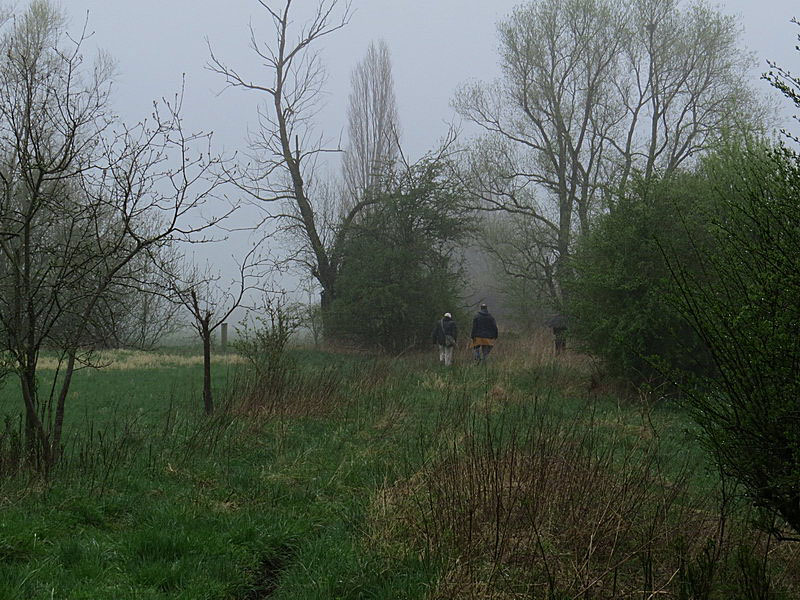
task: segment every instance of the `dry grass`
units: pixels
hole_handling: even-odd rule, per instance
[[[141,370],[161,368],[176,368],[203,364],[203,354],[193,355],[167,354],[141,351],[125,350],[109,350],[92,353],[90,364],[101,366],[105,369],[114,370]],[[227,365],[244,363],[245,359],[237,354],[233,353],[213,355],[212,360],[215,364]],[[54,370],[60,366],[57,357],[42,356],[39,361],[39,369]]]
[[[549,329],[540,328],[526,334],[507,340],[501,339],[492,355],[499,368],[507,372],[537,372],[544,376],[549,386],[564,396],[582,398],[613,397],[619,399],[634,399],[636,391],[627,384],[607,376],[601,362],[596,358],[569,348],[560,355],[555,354],[553,335]]]
[[[477,391],[484,387],[485,383],[479,379],[463,377],[453,377],[443,373],[434,371],[423,371],[419,377],[421,388],[428,390],[433,390],[437,392],[451,392],[455,391],[462,392],[468,392]]]
[[[229,392],[230,400],[229,404],[233,413],[248,415],[256,423],[260,420],[272,420],[276,418],[291,418],[329,415],[342,408],[346,401],[342,394],[343,382],[343,372],[333,369],[324,369],[311,373],[302,372],[284,363],[279,363],[252,380],[246,379],[239,382]]]
[[[390,482],[386,480],[373,496],[366,513],[365,544],[370,548],[384,555],[404,555],[417,552],[419,548],[418,540],[424,533],[417,530],[419,524],[418,520],[405,518],[408,514],[404,508],[413,504],[423,491],[424,482],[421,471],[411,477],[400,481]],[[408,536],[409,528],[415,532]]]
[[[532,331],[510,338],[499,337],[497,344],[492,352],[491,357],[508,369],[527,369],[551,366],[565,367],[574,372],[589,375],[596,370],[595,360],[587,355],[568,349],[559,355],[555,354],[553,333],[548,328],[538,328]]]
[[[497,422],[476,402],[463,426],[449,432],[450,444],[434,459],[406,480],[387,483],[375,496],[369,511],[369,545],[417,552],[445,565],[429,596],[430,600],[540,598],[610,599],[627,598],[711,599],[728,597],[728,591],[741,589],[744,581],[756,582],[753,589],[782,589],[791,596],[800,590],[800,556],[791,544],[778,545],[750,527],[746,520],[723,518],[716,498],[696,494],[690,489],[686,470],[663,472],[664,456],[656,438],[639,431],[617,431],[602,421],[543,417],[535,408],[527,418]],[[771,585],[758,560],[744,561],[741,556],[765,556],[767,551],[781,579],[772,576]],[[501,385],[495,385],[486,396],[486,402],[508,401]],[[770,598],[779,596],[738,594],[742,598]]]

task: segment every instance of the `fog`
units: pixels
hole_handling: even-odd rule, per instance
[[[257,79],[263,70],[249,46],[249,24],[263,40],[274,35],[269,17],[256,0],[230,0],[224,3],[203,0],[141,1],[109,0],[71,0],[63,5],[76,32],[85,24],[91,36],[85,47],[103,49],[116,59],[117,73],[113,103],[122,121],[135,122],[149,115],[154,99],[172,96],[185,85],[184,116],[187,129],[213,131],[216,148],[230,154],[244,150],[247,133],[257,126],[256,106],[265,99],[236,89],[224,90],[224,81],[206,68],[210,46],[219,58]],[[414,159],[434,147],[457,120],[449,103],[459,84],[471,80],[489,81],[498,76],[496,23],[520,3],[515,0],[403,0],[354,0],[352,18],[344,29],[323,39],[319,47],[328,74],[325,101],[316,120],[316,130],[335,146],[343,136],[351,68],[362,58],[371,39],[385,39],[391,52],[404,151]],[[722,11],[741,19],[743,43],[752,51],[758,65],[753,72],[754,82],[767,68],[768,59],[792,69],[800,57],[794,48],[798,28],[789,22],[797,11],[795,0],[772,0],[765,2],[730,0],[718,4]],[[200,262],[210,257],[224,270],[231,270],[231,257],[247,245],[247,234],[239,232],[217,247],[197,250]],[[307,0],[296,5],[296,23],[300,25],[315,3]],[[281,277],[279,285],[293,290],[300,280],[294,275]],[[239,217],[244,224],[257,219],[251,209],[243,210]],[[338,166],[334,159],[327,168],[335,176]],[[775,95],[763,81],[759,83],[765,93]],[[471,132],[467,126],[462,133],[467,138]]]
[[[224,3],[186,0],[129,2],[121,0],[72,0],[64,5],[76,30],[87,18],[93,46],[107,50],[119,64],[115,102],[123,119],[135,120],[149,113],[153,99],[176,92],[186,74],[186,121],[193,126],[213,131],[222,148],[240,148],[248,127],[255,126],[255,106],[259,99],[239,92],[218,93],[224,88],[221,79],[204,68],[209,56],[207,43],[231,64],[258,75],[259,61],[248,48],[248,23],[266,40],[273,33],[265,11],[255,0],[230,0]],[[404,145],[415,156],[434,145],[454,116],[448,104],[457,85],[469,79],[489,80],[498,75],[495,24],[520,3],[515,0],[476,1],[470,0],[355,0],[351,21],[345,29],[322,41],[321,49],[329,75],[327,105],[318,117],[319,127],[332,139],[337,139],[344,128],[350,69],[362,58],[371,39],[384,39],[391,50]],[[794,47],[798,29],[788,21],[799,12],[793,0],[754,1],[730,0],[718,4],[723,12],[740,17],[745,45],[752,50],[762,71],[768,59],[790,66],[798,61]],[[297,23],[311,4],[308,0],[298,5]]]

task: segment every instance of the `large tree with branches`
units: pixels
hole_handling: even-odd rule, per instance
[[[614,209],[614,197],[635,177],[667,176],[703,152],[723,131],[758,126],[759,108],[746,84],[749,55],[739,46],[737,21],[702,3],[673,0],[535,0],[520,6],[498,27],[502,76],[492,84],[467,84],[460,89],[453,104],[463,117],[482,128],[485,134],[476,139],[464,161],[464,171],[477,208],[525,216],[530,236],[522,241],[534,248],[520,254],[520,261],[536,260],[533,268],[513,266],[512,272],[527,270],[539,277],[551,272],[545,288],[554,290],[556,303],[561,295],[560,282],[568,273],[568,261],[575,233],[588,230],[594,212]],[[505,266],[514,257],[502,254]]]
[[[224,77],[228,86],[265,95],[265,101],[258,111],[259,127],[250,140],[250,163],[229,175],[232,182],[259,204],[267,208],[267,219],[279,221],[281,227],[301,238],[301,243],[293,258],[304,265],[321,286],[323,308],[327,307],[334,296],[339,263],[337,250],[350,225],[359,213],[377,200],[367,197],[354,202],[333,227],[327,228],[324,220],[325,188],[315,180],[315,171],[320,155],[340,149],[325,146],[322,137],[314,133],[313,118],[318,109],[326,74],[315,48],[321,40],[346,26],[351,14],[350,3],[341,4],[336,0],[324,0],[317,4],[307,22],[299,26],[294,25],[294,1],[284,0],[279,9],[264,0],[257,0],[273,25],[274,38],[263,43],[251,24],[250,31],[250,47],[267,68],[255,78],[227,64],[211,50],[210,69]]]
[[[185,135],[179,114],[181,98],[156,106],[151,120],[130,128],[119,124],[109,108],[112,64],[101,54],[93,65],[86,65],[81,47],[86,35],[68,36],[61,11],[46,0],[37,0],[7,21],[0,42],[0,187],[0,340],[11,370],[19,377],[26,420],[27,455],[41,468],[49,468],[59,457],[66,402],[74,369],[89,364],[105,319],[123,304],[126,293],[144,290],[152,283],[149,265],[177,241],[194,239],[215,222],[191,217],[212,196],[219,182],[211,173],[217,160],[209,158],[208,148],[195,146],[208,142],[207,136]],[[38,361],[44,348],[58,352],[59,368],[49,391],[39,388]]]
[[[383,192],[393,165],[398,154],[399,125],[389,49],[384,40],[369,43],[365,57],[354,68],[351,75],[351,90],[347,109],[348,137],[342,163],[345,188],[345,207],[348,211],[359,202],[371,195],[376,196]]]

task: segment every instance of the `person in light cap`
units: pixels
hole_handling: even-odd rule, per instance
[[[495,319],[489,312],[486,303],[481,303],[479,312],[476,315],[473,320],[471,335],[475,361],[479,363],[485,362],[494,345],[498,335],[498,331]]]
[[[455,348],[457,337],[457,324],[452,318],[451,313],[446,312],[441,319],[437,321],[432,333],[433,343],[438,345],[439,353],[439,362],[447,366],[452,365],[454,346]]]

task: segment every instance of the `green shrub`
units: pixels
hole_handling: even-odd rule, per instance
[[[711,366],[701,341],[681,316],[672,299],[675,291],[665,253],[693,272],[693,262],[687,258],[705,242],[704,206],[709,202],[707,184],[701,177],[690,174],[679,174],[674,177],[639,187],[618,201],[610,212],[600,217],[591,230],[580,239],[573,258],[574,275],[566,284],[567,312],[571,316],[570,334],[585,349],[602,359],[610,373],[638,385],[647,382],[657,384],[669,379],[675,369],[696,373],[709,373]]]
[[[796,532],[800,532],[800,382],[798,367],[800,363],[800,157],[787,149],[753,142],[726,146],[704,164],[703,171],[718,209],[708,215],[711,244],[692,256],[699,269],[685,260],[670,259],[670,266],[678,288],[677,307],[707,347],[719,376],[701,380],[702,385],[690,389],[689,408],[705,434],[706,441],[724,469],[744,485],[754,503],[783,518]]]
[[[398,352],[421,343],[430,343],[430,332],[437,317],[459,305],[458,296],[460,270],[455,257],[455,246],[466,230],[463,213],[459,208],[459,196],[452,183],[442,176],[441,166],[434,162],[423,162],[413,167],[358,224],[354,225],[341,250],[341,266],[337,280],[335,297],[325,316],[326,331],[334,337],[390,352]]]
[[[231,344],[237,353],[246,359],[258,380],[269,376],[278,376],[284,373],[289,366],[290,361],[286,354],[287,346],[292,335],[299,325],[299,319],[288,310],[282,303],[266,298],[264,304],[263,313],[254,315],[248,314],[237,329],[237,339]]]

